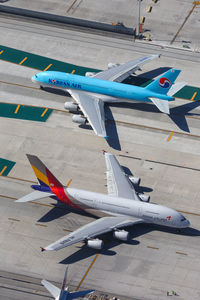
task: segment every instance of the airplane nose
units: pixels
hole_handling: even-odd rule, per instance
[[[32,76],[32,81],[33,83],[37,82],[37,75],[33,75],[35,76]]]

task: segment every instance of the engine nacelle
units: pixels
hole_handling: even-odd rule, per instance
[[[117,230],[119,231],[114,231],[113,233],[113,237],[119,240],[126,241],[130,238],[130,236],[129,232],[128,232],[124,230]]]
[[[73,115],[72,120],[73,122],[83,125],[87,123],[87,119],[84,117],[80,115]]]
[[[141,179],[139,177],[129,176],[128,177],[129,179],[133,184],[134,185],[138,186],[140,183]]]
[[[149,202],[150,200],[150,196],[145,194],[141,194],[143,193],[137,195],[140,197],[141,201],[145,202]]]
[[[119,66],[121,64],[109,63],[108,64],[108,69],[112,69],[111,68]]]
[[[65,102],[64,107],[65,109],[70,111],[71,112],[77,112],[79,110],[79,106],[75,103],[71,102]]]
[[[103,248],[104,242],[102,240],[98,239],[91,239],[93,240],[88,240],[87,242],[87,246],[94,249],[98,249],[99,250]]]
[[[97,74],[94,72],[86,72],[85,75],[87,77],[92,77]]]

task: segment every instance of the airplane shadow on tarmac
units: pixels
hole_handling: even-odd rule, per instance
[[[194,102],[184,104],[170,109],[170,113],[169,117],[179,128],[180,129],[186,132],[190,132],[190,130],[187,123],[186,116],[200,116],[200,114],[192,113],[188,113],[192,110],[199,106],[200,106],[200,102],[198,101],[192,101]]]
[[[126,228],[130,233],[130,240],[127,242],[122,242],[118,240],[113,239],[112,234],[113,233],[108,233],[98,237],[104,240],[104,246],[102,250],[98,250],[92,249],[86,246],[87,245],[80,246],[82,247],[77,246],[78,250],[63,260],[58,263],[63,264],[72,264],[79,261],[83,260],[92,256],[99,253],[99,254],[109,256],[113,256],[117,254],[117,252],[111,249],[118,246],[123,243],[127,245],[127,247],[133,247],[134,245],[138,245],[140,242],[134,239],[138,237],[146,234],[153,231],[167,232],[173,234],[187,236],[200,236],[200,231],[190,227],[188,228],[182,229],[181,232],[173,228],[169,228],[152,224],[138,224],[133,226]]]
[[[49,211],[36,222],[44,222],[44,223],[53,221],[54,220],[69,214],[70,213],[75,213],[78,215],[86,216],[91,217],[95,219],[97,219],[99,218],[95,215],[91,213],[75,209],[59,201],[56,202],[58,203],[52,203],[53,208]]]

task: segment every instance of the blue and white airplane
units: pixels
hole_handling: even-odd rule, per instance
[[[96,134],[103,137],[107,138],[105,126],[104,106],[104,102],[122,102],[126,101],[130,102],[134,100],[138,101],[153,102],[161,112],[169,114],[169,106],[168,101],[174,100],[173,95],[185,85],[185,82],[174,84],[174,83],[180,72],[180,70],[172,69],[163,74],[144,88],[120,83],[126,78],[137,70],[139,70],[142,65],[160,56],[158,55],[149,55],[134,61],[131,61],[121,65],[108,64],[109,69],[96,74],[92,73],[86,73],[86,76],[81,76],[62,72],[52,71],[46,71],[38,73],[32,77],[32,81],[40,85],[41,88],[47,86],[64,89],[66,89],[75,100],[77,103],[69,102],[64,103],[65,108],[72,112],[82,111],[84,115],[74,115],[72,119],[75,122],[81,124],[85,124],[89,122]]]
[[[64,278],[61,289],[57,288],[56,286],[45,280],[41,280],[43,281],[41,282],[45,287],[51,294],[54,298],[56,300],[69,300],[76,299],[82,297],[83,297],[94,292],[94,290],[90,290],[80,291],[70,292],[68,291],[68,287],[66,287],[67,274],[68,270],[68,266],[67,264],[65,273]]]

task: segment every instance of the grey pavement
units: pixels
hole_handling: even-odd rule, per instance
[[[77,287],[97,253],[79,244],[54,252],[40,252],[40,247],[45,246],[80,226],[92,221],[91,217],[69,212],[66,207],[59,206],[53,210],[55,202],[49,198],[35,203],[15,203],[12,198],[18,198],[31,191],[29,183],[17,179],[36,180],[25,154],[30,153],[38,155],[59,179],[64,185],[72,177],[71,186],[97,192],[106,193],[105,166],[102,150],[107,150],[117,155],[120,163],[142,178],[141,189],[146,193],[151,195],[151,201],[183,211],[191,223],[191,228],[178,232],[164,228],[149,225],[138,225],[130,229],[132,238],[130,243],[114,242],[110,234],[106,238],[107,242],[104,250],[100,252],[94,264],[83,283],[82,288],[93,288],[105,294],[116,295],[121,299],[167,299],[167,291],[176,291],[179,295],[178,299],[200,299],[199,274],[200,223],[199,218],[200,204],[199,199],[200,187],[199,183],[200,165],[200,133],[199,106],[191,108],[191,116],[187,120],[190,132],[186,132],[178,127],[172,119],[160,113],[150,104],[135,103],[131,106],[111,106],[120,143],[121,149],[109,147],[105,140],[95,136],[92,130],[80,128],[71,121],[71,113],[54,111],[46,123],[0,118],[0,156],[17,162],[8,177],[0,177],[0,199],[1,203],[0,218],[0,254],[1,286],[13,287],[17,284],[3,279],[2,273],[9,272],[11,277],[16,276],[37,283],[43,278],[58,283],[62,281],[66,263],[70,264],[69,283],[71,287]],[[74,33],[41,25],[1,19],[0,26],[6,29],[7,35],[1,35],[1,44],[73,63],[104,69],[109,61],[120,62],[140,57],[145,53],[152,53],[152,48],[139,43],[137,49],[129,40],[125,49],[122,40],[88,34],[86,41],[83,33]],[[5,62],[0,61],[0,80],[15,84],[20,82],[24,87],[18,87],[1,83],[0,94],[2,102],[50,106],[57,109],[63,109],[63,103],[71,98],[28,88],[34,86],[30,80],[35,71]],[[187,56],[178,50],[164,52],[160,59],[145,66],[139,74],[157,68],[172,65],[183,70],[179,79],[198,86],[198,54],[189,52]],[[0,298],[5,299],[19,299],[19,293],[13,294],[10,289],[0,288]],[[36,300],[45,295],[34,295],[35,287],[31,282],[26,285],[20,283],[18,288],[26,288]],[[177,100],[171,104],[173,108],[185,104],[192,105],[189,101]],[[177,131],[171,140],[166,141],[171,131]],[[61,36],[54,37],[57,32],[61,32]],[[113,137],[113,142],[116,147],[116,137]],[[28,295],[24,291],[23,298]],[[46,291],[39,289],[42,293]]]

